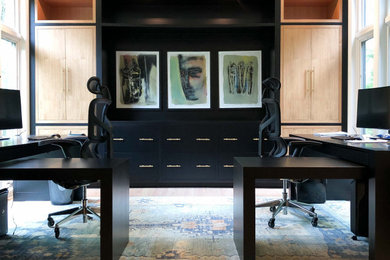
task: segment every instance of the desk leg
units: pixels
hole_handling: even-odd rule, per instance
[[[241,260],[255,260],[255,183],[253,176],[245,175],[244,173],[244,169],[237,164],[235,164],[233,187],[234,199],[233,203],[234,211],[234,231],[233,236],[236,247],[236,249]]]
[[[112,174],[106,174],[101,180],[101,246],[101,259],[104,260],[119,259],[129,240],[129,176],[128,172],[129,166],[125,163],[123,163],[112,169]]]

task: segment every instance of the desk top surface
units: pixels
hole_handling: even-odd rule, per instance
[[[3,162],[0,162],[0,174],[2,171],[17,170],[23,170],[27,169],[36,170],[55,169],[61,171],[61,170],[76,169],[87,169],[89,170],[108,169],[112,168],[121,163],[125,162],[128,159],[122,158],[105,159],[89,158],[72,158],[68,159],[60,158],[47,158],[29,159],[25,159],[23,158],[21,159]]]
[[[360,179],[364,177],[366,169],[364,166],[343,160],[324,157],[287,157],[273,158],[267,157],[263,158],[257,157],[234,157],[236,167],[244,169],[241,173],[256,176],[256,178],[289,178],[293,179],[306,178],[318,178],[320,179],[324,178],[347,179]]]
[[[389,142],[385,143],[355,143],[345,142],[341,140],[333,139],[329,137],[321,137],[308,134],[294,134],[290,136],[303,138],[307,140],[311,140],[320,142],[324,143],[328,143],[340,146],[342,146],[357,150],[365,151],[384,152],[389,152],[390,150],[390,144]]]

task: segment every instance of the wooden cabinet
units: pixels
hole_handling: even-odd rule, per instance
[[[342,18],[342,0],[281,0],[281,18],[282,22],[341,22]]]
[[[35,22],[38,23],[95,23],[96,19],[96,0],[35,0]]]
[[[49,135],[58,134],[62,136],[60,137],[65,137],[70,134],[83,134],[87,135],[88,133],[88,126],[37,126],[35,131],[36,135]]]
[[[293,26],[287,25],[281,27],[281,115],[282,123],[341,123],[341,78],[342,68],[341,57],[342,51],[341,30],[341,26],[337,25],[324,26],[302,25]]]
[[[88,78],[96,74],[96,66],[95,27],[88,26],[80,27],[55,27],[41,26],[36,28],[35,61],[36,80],[35,84],[36,92],[36,123],[86,123],[88,116],[88,106],[93,96],[88,90],[86,86]]]

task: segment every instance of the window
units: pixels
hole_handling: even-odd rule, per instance
[[[22,90],[20,83],[20,78],[27,78],[26,75],[21,75],[20,65],[21,61],[21,50],[20,46],[23,39],[20,33],[19,21],[18,20],[20,16],[19,11],[20,13],[19,4],[24,0],[0,0],[0,71],[1,75],[0,82],[0,87],[8,89],[18,89]],[[17,134],[17,130],[11,130],[1,131],[0,129],[0,135],[9,136]]]
[[[17,25],[16,12],[17,9],[16,0],[0,0],[1,13],[0,14],[0,23],[14,29],[16,29]]]
[[[373,2],[375,1],[371,0],[362,0],[361,3],[361,18],[360,20],[361,28],[364,28],[368,26],[373,25],[374,19],[374,6],[375,6]]]
[[[361,42],[361,53],[362,60],[361,62],[362,64],[361,69],[362,67],[361,76],[361,88],[373,88],[374,70],[374,41],[372,37],[371,39]]]

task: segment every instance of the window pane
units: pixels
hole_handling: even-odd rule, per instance
[[[15,0],[0,0],[0,8],[1,6],[0,15],[0,22],[5,25],[6,25],[14,29],[16,29],[15,22]]]
[[[362,74],[362,88],[372,88],[373,86],[373,81],[374,61],[374,43],[373,38],[369,39],[369,40],[362,42]]]
[[[362,25],[363,29],[365,27],[373,24],[374,16],[374,1],[372,0],[363,0],[362,7]]]
[[[2,88],[11,89],[17,89],[18,87],[17,76],[17,47],[15,42],[10,41],[6,39],[1,39],[0,48],[0,54],[2,64],[1,69],[1,75],[2,85],[1,83]]]

